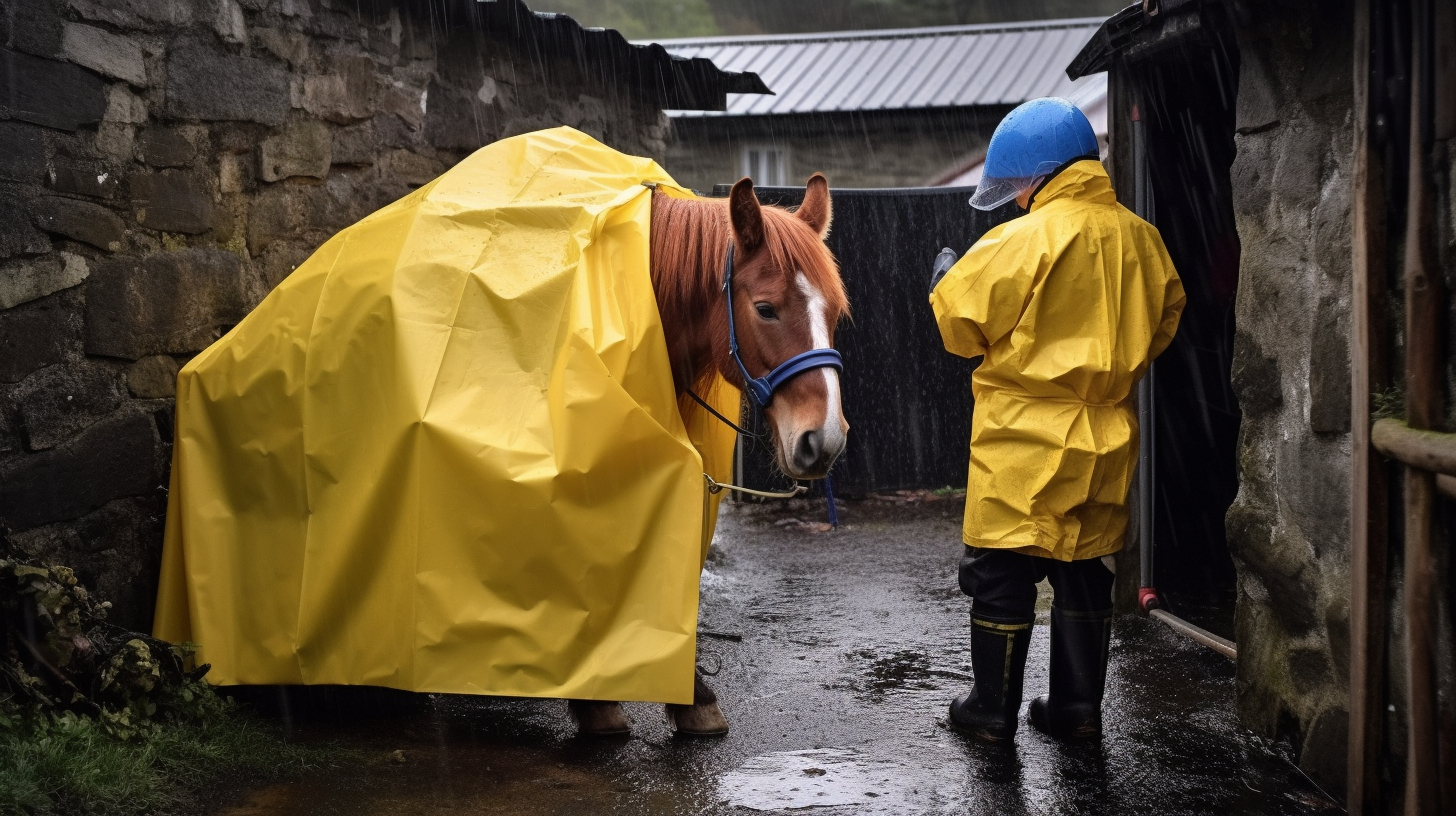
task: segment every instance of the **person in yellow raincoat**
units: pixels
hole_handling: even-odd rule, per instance
[[[1151,361],[1172,342],[1185,300],[1181,283],[1157,230],[1119,204],[1098,155],[1097,140],[1084,114],[1063,99],[1037,99],[1012,110],[994,132],[973,206],[987,210],[1014,199],[1029,213],[989,231],[958,262],[948,249],[937,260],[930,300],[946,349],[959,356],[984,358],[973,377],[974,406],[960,586],[973,599],[971,648],[975,687],[951,703],[950,720],[958,728],[991,743],[1010,739],[1016,729],[1038,584],[1045,577],[1052,585],[1050,693],[1031,703],[1031,724],[1060,738],[1099,735],[1110,626],[1113,576],[1107,557],[1121,549],[1128,522],[1127,499],[1138,451],[1138,426],[1130,395]]]

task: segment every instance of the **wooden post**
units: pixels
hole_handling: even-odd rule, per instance
[[[1432,0],[1416,0],[1412,4],[1409,172],[1405,243],[1406,384],[1407,422],[1414,429],[1438,428],[1441,402],[1441,312],[1444,305],[1443,288],[1435,255],[1434,229],[1435,199],[1429,159],[1433,101],[1431,92],[1433,27]],[[1408,738],[1406,813],[1410,816],[1436,816],[1441,813],[1436,646],[1437,565],[1434,550],[1435,475],[1421,468],[1405,467],[1405,540],[1404,579],[1407,632]]]
[[[1352,206],[1352,391],[1350,576],[1351,584],[1349,729],[1348,734],[1347,810],[1352,814],[1378,814],[1381,806],[1380,762],[1383,739],[1387,621],[1386,607],[1388,550],[1387,490],[1386,467],[1372,452],[1370,440],[1372,392],[1386,384],[1387,375],[1383,305],[1386,253],[1383,166],[1369,128],[1373,117],[1371,94],[1371,0],[1356,0],[1354,47],[1354,186]]]

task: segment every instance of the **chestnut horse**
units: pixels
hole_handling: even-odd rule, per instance
[[[741,389],[746,382],[729,349],[729,323],[723,290],[725,262],[730,244],[733,248],[732,310],[741,361],[749,377],[760,378],[788,360],[811,350],[832,348],[835,325],[848,311],[847,297],[834,258],[823,242],[831,223],[831,200],[826,179],[818,173],[809,178],[803,203],[796,211],[759,205],[750,179],[739,180],[727,199],[683,199],[656,192],[652,198],[650,270],[678,396],[691,389],[701,393],[717,374]],[[794,479],[823,478],[844,448],[848,426],[842,413],[837,370],[816,366],[781,383],[762,412],[772,432],[777,466]],[[705,735],[726,733],[728,725],[711,690],[697,677],[693,705],[668,705],[668,713],[679,733]],[[629,721],[617,702],[572,701],[571,710],[584,734],[620,734],[629,731]]]

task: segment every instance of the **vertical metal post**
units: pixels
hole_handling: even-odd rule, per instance
[[[1383,297],[1387,291],[1383,152],[1377,147],[1371,130],[1375,113],[1371,92],[1378,87],[1373,61],[1374,43],[1371,0],[1356,0],[1354,34],[1354,176],[1352,210],[1351,481],[1350,486],[1350,679],[1346,801],[1349,814],[1382,814],[1381,761],[1384,737],[1387,618],[1388,550],[1387,469],[1370,445],[1372,394],[1388,384]]]
[[[1152,364],[1138,385],[1139,454],[1137,473],[1138,507],[1138,531],[1140,575],[1139,606],[1147,612],[1143,590],[1153,587],[1153,445],[1155,414],[1153,409]],[[1145,220],[1151,219],[1151,200],[1147,157],[1145,124],[1138,104],[1134,103],[1132,110],[1134,185],[1134,211]]]

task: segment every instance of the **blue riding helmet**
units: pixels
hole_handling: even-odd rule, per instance
[[[997,127],[988,146],[982,178],[970,204],[980,210],[990,210],[1012,200],[1066,163],[1079,158],[1099,159],[1099,148],[1097,138],[1088,119],[1076,106],[1061,98],[1040,98],[1023,103],[1008,114]]]

